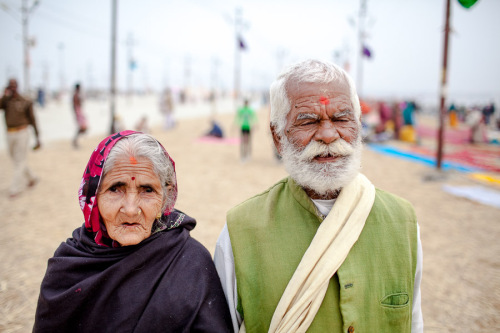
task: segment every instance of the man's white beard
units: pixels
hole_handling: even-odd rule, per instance
[[[312,190],[320,196],[325,196],[331,194],[347,185],[359,173],[361,166],[361,155],[362,149],[361,134],[352,145],[339,138],[329,145],[313,140],[304,148],[301,150],[297,148],[283,135],[281,140],[282,152],[282,158],[285,168],[298,185]],[[313,159],[318,156],[328,156],[326,155],[337,156],[334,162],[321,163],[315,162]]]

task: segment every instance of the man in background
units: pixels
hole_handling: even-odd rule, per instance
[[[75,136],[73,140],[73,144],[74,148],[79,148],[79,144],[78,141],[79,137],[87,131],[87,122],[82,107],[83,102],[81,94],[80,84],[78,82],[75,86],[72,102],[77,124],[77,130]]]
[[[2,97],[0,100],[0,109],[4,109],[5,120],[7,131],[7,141],[9,153],[14,165],[14,176],[9,191],[9,196],[13,198],[19,195],[26,186],[33,187],[39,180],[27,165],[27,155],[29,140],[30,139],[29,126],[33,127],[35,135],[36,143],[33,149],[35,150],[41,147],[38,130],[34,114],[32,101],[20,95],[17,90],[18,86],[16,79],[10,79]]]
[[[251,154],[251,130],[253,126],[257,120],[255,112],[249,105],[249,101],[245,99],[243,108],[238,109],[236,117],[236,121],[240,128],[241,132],[241,139],[240,148],[241,158],[242,162],[246,162],[250,158]]]

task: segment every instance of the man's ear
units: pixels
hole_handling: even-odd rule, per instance
[[[270,124],[270,128],[274,144],[279,154],[281,155],[281,138],[277,133],[274,125]]]

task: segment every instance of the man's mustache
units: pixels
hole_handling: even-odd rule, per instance
[[[300,159],[312,161],[316,157],[325,157],[329,156],[336,157],[342,157],[349,156],[353,154],[355,150],[355,146],[351,144],[340,138],[329,144],[325,144],[314,140],[309,143],[302,151],[298,152]]]

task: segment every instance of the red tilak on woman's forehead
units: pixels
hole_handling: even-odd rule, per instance
[[[131,164],[135,165],[136,164],[138,163],[134,156],[131,156],[130,159]],[[131,177],[132,180],[136,180],[135,179],[134,175],[133,177]]]

